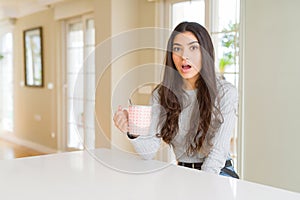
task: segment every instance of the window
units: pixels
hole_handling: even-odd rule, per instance
[[[95,99],[94,95],[95,87],[95,66],[94,59],[90,58],[86,59],[95,48],[95,39],[94,20],[90,17],[85,17],[69,20],[66,24],[66,33],[67,43],[66,45],[67,65],[65,81],[67,86],[65,91],[66,97],[67,119],[65,120],[67,124],[67,145],[67,149],[83,149],[85,145],[94,146],[95,129],[94,120],[95,119],[94,115]]]
[[[214,44],[216,54],[216,65],[217,71],[221,78],[225,79],[230,82],[238,88],[239,88],[239,23],[239,16],[240,0],[213,0],[212,7],[212,14],[211,33]],[[235,166],[237,163],[237,148],[238,126],[238,119],[236,122],[235,130],[233,133],[231,143],[231,155],[234,161]]]
[[[212,28],[211,33],[216,51],[216,60],[217,70],[221,76],[238,87],[239,73],[238,41],[239,35],[239,0],[215,0],[212,8],[213,12],[212,19]]]
[[[1,130],[9,132],[13,132],[13,111],[14,113],[13,106],[13,56],[13,41],[12,32],[8,32],[0,36],[0,106],[1,104],[0,111],[0,120]]]
[[[175,28],[176,25],[185,20],[188,21],[195,21],[203,25],[205,24],[205,4],[204,0],[200,0],[196,1],[186,1],[175,3],[172,4],[172,28]]]
[[[239,86],[239,16],[240,0],[167,0],[168,3],[167,14],[172,19],[168,19],[170,28],[174,29],[179,22],[186,21],[195,21],[206,27],[210,33],[215,47],[216,63],[216,71],[220,77],[230,82],[238,88]],[[232,158],[236,161],[237,157],[237,143],[236,145],[237,137],[238,123],[236,123],[235,131],[232,136],[231,149]]]

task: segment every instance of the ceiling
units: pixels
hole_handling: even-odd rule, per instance
[[[0,19],[17,18],[36,12],[49,8],[50,6],[60,2],[66,1],[68,0],[0,0]]]

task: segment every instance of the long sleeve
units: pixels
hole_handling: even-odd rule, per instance
[[[161,145],[161,138],[156,137],[156,135],[159,131],[158,128],[159,116],[161,111],[158,99],[158,95],[156,91],[155,90],[151,98],[151,102],[150,103],[152,107],[151,118],[151,122],[149,130],[149,135],[145,136],[140,136],[134,139],[131,139],[130,141],[134,147],[135,151],[143,158],[148,160],[149,159],[153,159]]]
[[[221,97],[220,106],[224,121],[213,139],[213,146],[210,152],[203,162],[202,169],[204,171],[212,173],[219,174],[222,167],[224,167],[225,162],[229,155],[230,149],[230,141],[235,124],[236,120],[236,116],[238,100],[237,92],[236,88],[229,83],[225,83],[222,87],[224,93]]]

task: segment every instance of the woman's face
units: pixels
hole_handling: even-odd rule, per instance
[[[195,87],[195,83],[198,77],[199,77],[199,73],[201,69],[201,56],[200,45],[197,39],[193,33],[186,31],[188,32],[179,33],[179,34],[175,36],[173,43],[172,52],[172,58],[177,69],[179,73],[185,81],[186,85],[187,88],[194,89]]]

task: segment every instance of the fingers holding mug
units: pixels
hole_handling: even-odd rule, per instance
[[[120,105],[118,108],[118,109],[113,118],[115,126],[122,132],[125,133],[129,132],[128,131],[128,113],[125,109],[124,111]]]

